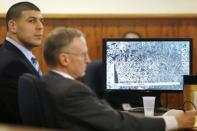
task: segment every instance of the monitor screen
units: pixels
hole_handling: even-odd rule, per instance
[[[192,39],[188,38],[170,38],[154,39],[103,39],[103,53],[105,72],[105,85],[106,91],[156,91],[165,92],[171,91],[176,92],[183,91],[183,75],[187,75],[191,74],[192,60],[191,56],[192,52]]]

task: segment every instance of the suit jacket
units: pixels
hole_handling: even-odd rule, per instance
[[[140,118],[132,116],[127,113],[114,110],[109,104],[98,99],[91,89],[82,83],[78,81],[65,78],[62,76],[54,72],[49,72],[49,74],[43,78],[45,82],[46,82],[47,86],[46,90],[49,95],[54,112],[55,119],[58,128],[69,128],[73,131],[131,131],[165,131],[165,124],[164,119],[160,118],[146,118],[144,117]]]
[[[18,49],[8,41],[5,41],[1,47],[0,50],[0,122],[7,123],[21,123],[21,119],[19,113],[17,97],[18,80],[20,76],[24,73],[27,73],[36,74],[34,75],[38,76],[38,74],[36,70],[35,70],[33,66],[20,50]]]

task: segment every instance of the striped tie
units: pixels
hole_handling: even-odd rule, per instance
[[[40,69],[39,65],[36,59],[36,58],[33,57],[32,56],[31,61],[34,67],[40,76],[42,75],[42,73]]]

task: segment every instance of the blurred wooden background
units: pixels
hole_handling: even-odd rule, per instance
[[[118,16],[114,17],[109,15],[104,17],[100,16],[68,17],[59,17],[47,16],[45,19],[45,29],[44,38],[53,28],[61,26],[77,28],[81,30],[86,34],[87,42],[89,49],[89,54],[91,59],[102,59],[102,38],[120,38],[124,32],[129,31],[135,31],[140,33],[143,38],[175,38],[173,37],[180,38],[182,37],[187,38],[193,38],[193,73],[197,73],[197,60],[196,62],[197,54],[197,16],[168,16],[139,16],[141,17],[135,16]],[[182,107],[183,99],[183,95],[180,93],[163,93],[161,97],[164,104],[167,104],[168,107],[177,108]],[[42,46],[34,50],[34,53],[37,57],[41,66],[42,71],[47,74],[47,68],[43,58],[42,51],[43,43]],[[5,20],[3,16],[0,19],[0,42],[3,43],[6,33]]]

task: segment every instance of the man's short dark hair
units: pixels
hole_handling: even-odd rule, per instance
[[[13,19],[14,20],[18,20],[16,19],[20,18],[22,11],[26,11],[31,10],[40,11],[40,10],[37,6],[32,3],[28,2],[21,2],[17,3],[11,6],[8,10],[6,16],[6,25],[8,30],[8,24],[9,20]]]

